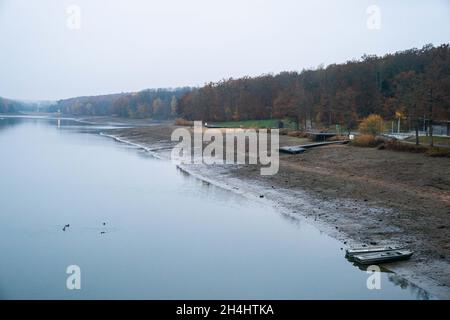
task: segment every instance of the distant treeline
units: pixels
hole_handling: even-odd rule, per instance
[[[177,113],[182,117],[189,120],[220,121],[281,118],[290,118],[300,125],[314,123],[318,126],[327,126],[338,124],[354,129],[360,119],[371,114],[379,114],[386,119],[405,118],[412,127],[420,118],[435,119],[449,119],[450,93],[450,52],[448,44],[437,47],[428,44],[421,49],[413,49],[386,55],[382,57],[365,55],[361,59],[300,72],[285,72],[275,75],[264,75],[254,78],[231,79],[209,84],[185,94],[178,105]]]
[[[22,104],[19,102],[7,99],[0,97],[0,113],[13,113],[17,112],[22,109]]]
[[[176,116],[178,102],[185,93],[189,92],[192,88],[187,88],[167,89],[151,89],[145,90],[135,93],[126,93],[96,96],[80,97],[63,100],[59,100],[56,104],[50,107],[49,112],[55,112],[59,111],[64,114],[97,116],[112,115],[130,118],[144,118],[165,119]]]
[[[404,119],[409,128],[417,126],[419,121],[450,120],[450,51],[448,43],[437,47],[428,44],[421,49],[412,49],[382,56],[365,55],[360,59],[299,72],[283,72],[276,75],[264,75],[253,78],[248,77],[225,80],[215,83],[210,83],[200,88],[150,89],[138,92],[74,98],[59,101],[49,107],[47,111],[75,115],[115,115],[120,117],[165,119],[179,117],[189,120],[218,121],[234,121],[289,118],[302,127],[313,124],[317,127],[338,124],[348,128],[355,128],[361,119],[371,114],[379,114],[385,119]],[[21,107],[20,103],[0,98],[0,112],[17,112]]]

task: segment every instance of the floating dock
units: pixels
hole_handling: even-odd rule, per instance
[[[290,146],[286,147],[282,147],[278,150],[280,150],[280,152],[291,154],[297,154],[302,153],[307,150],[306,149],[302,147],[298,146],[293,146],[289,147]]]
[[[346,144],[350,142],[350,140],[342,140],[340,141],[320,142],[303,145],[293,146],[287,146],[279,148],[279,151],[283,153],[296,154],[303,153],[307,149],[311,148],[324,146],[336,144]]]

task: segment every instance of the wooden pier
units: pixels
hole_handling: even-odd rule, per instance
[[[303,145],[293,146],[287,146],[279,148],[279,151],[283,153],[296,154],[302,153],[306,151],[307,149],[311,148],[324,146],[336,144],[346,144],[350,142],[350,140],[343,140],[339,141],[320,142]]]

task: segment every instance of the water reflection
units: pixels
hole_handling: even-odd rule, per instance
[[[389,273],[388,276],[389,281],[390,281],[397,286],[405,290],[410,290],[413,295],[418,299],[423,300],[427,300],[434,299],[434,297],[426,291],[405,279],[399,276],[394,273]]]
[[[413,296],[414,295],[416,299],[421,300],[426,300],[435,299],[435,297],[413,283],[389,270],[382,266],[378,266],[380,270],[380,272],[386,274],[388,281],[404,290],[409,290]],[[347,256],[344,257],[349,262],[356,268],[362,271],[366,272],[369,266],[362,265],[357,263]]]

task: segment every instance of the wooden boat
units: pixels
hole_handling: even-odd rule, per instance
[[[366,265],[371,264],[375,264],[391,262],[396,261],[409,259],[413,255],[413,251],[405,249],[403,250],[394,250],[371,253],[360,254],[353,256],[353,260],[358,263]]]
[[[405,249],[405,247],[404,246],[396,245],[387,245],[385,246],[375,246],[359,247],[351,248],[346,250],[346,255],[347,257],[351,257],[355,255],[362,254],[380,252],[394,250],[398,250]]]

